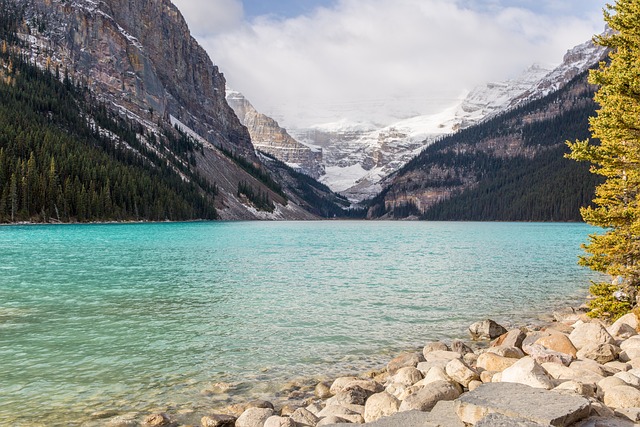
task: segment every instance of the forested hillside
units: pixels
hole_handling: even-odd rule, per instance
[[[161,147],[170,147],[180,155],[167,162],[168,151],[153,150],[138,139],[139,126],[112,113],[90,96],[89,90],[80,82],[72,82],[64,70],[41,70],[33,65],[18,50],[11,47],[11,42],[19,43],[12,35],[20,15],[0,14],[2,48],[0,55],[0,222],[41,221],[167,220],[210,219],[217,217],[213,202],[216,190],[189,171],[188,164],[194,161],[192,152],[198,148],[191,139],[170,128],[164,135],[147,135],[149,139],[158,139]]]
[[[113,1],[96,4],[33,2],[0,0],[0,222],[80,222],[93,221],[227,219],[307,219],[351,215],[347,201],[283,165],[269,170],[257,155],[247,132],[224,99],[225,79],[191,36],[182,17],[171,3],[163,0],[164,6],[130,3],[130,12],[145,18],[144,24],[118,9]],[[150,30],[167,43],[184,47],[159,56]],[[141,38],[132,37],[115,19],[119,19]],[[158,19],[152,19],[148,13],[158,14]]]
[[[559,91],[438,141],[429,147],[388,180],[388,185],[381,194],[372,201],[369,216],[401,218],[411,216],[431,220],[557,221],[580,221],[579,208],[590,203],[598,178],[588,172],[588,166],[565,159],[564,154],[568,152],[565,141],[589,137],[589,117],[595,114],[594,87],[587,83],[587,73],[582,73]]]

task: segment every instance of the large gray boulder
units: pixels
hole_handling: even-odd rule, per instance
[[[582,397],[562,394],[515,383],[487,383],[474,390],[463,395],[455,401],[456,413],[463,422],[474,425],[489,414],[494,413],[502,414],[514,418],[519,418],[547,426],[567,426],[588,417],[590,412],[590,401]]]
[[[638,425],[631,421],[618,417],[612,417],[592,416],[572,426],[573,427],[634,427]]]
[[[459,418],[456,413],[454,401],[439,401],[429,413],[429,422],[439,427],[465,427],[464,423]]]
[[[430,414],[425,412],[415,410],[413,411],[401,412],[363,425],[367,427],[438,427],[438,426],[429,422]],[[346,427],[342,424],[322,424],[326,427]],[[458,426],[450,426],[454,427]]]

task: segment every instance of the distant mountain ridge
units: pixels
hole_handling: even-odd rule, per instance
[[[580,221],[579,207],[588,205],[593,198],[598,178],[589,172],[589,166],[563,158],[568,151],[565,140],[585,139],[589,137],[589,117],[595,114],[596,105],[593,99],[595,88],[587,82],[587,69],[559,89],[542,98],[531,100],[482,122],[436,141],[397,172],[384,180],[385,188],[370,204],[369,218],[401,218],[410,217],[434,220],[564,221]]]

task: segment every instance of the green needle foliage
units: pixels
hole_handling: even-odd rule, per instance
[[[581,209],[581,215],[587,223],[604,228],[606,233],[590,235],[588,244],[582,246],[588,254],[580,258],[580,264],[619,279],[612,285],[605,283],[594,284],[590,290],[596,298],[591,302],[592,316],[616,319],[636,305],[637,288],[640,283],[640,3],[636,0],[618,0],[614,5],[608,4],[604,12],[605,20],[613,31],[610,35],[596,37],[595,42],[611,49],[610,61],[601,63],[599,69],[591,72],[590,82],[600,86],[594,98],[600,107],[596,116],[590,120],[592,139],[568,144],[572,151],[569,157],[575,160],[591,162],[591,172],[603,176],[605,181],[596,188],[595,206]]]

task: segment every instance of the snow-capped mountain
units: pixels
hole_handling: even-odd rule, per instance
[[[320,147],[323,151],[323,164],[326,174],[319,179],[333,190],[342,193],[354,201],[360,201],[372,196],[381,190],[380,180],[396,171],[428,145],[442,136],[473,125],[521,104],[546,95],[560,88],[581,72],[597,64],[605,55],[604,48],[594,45],[590,40],[568,51],[560,65],[555,68],[533,65],[516,78],[502,82],[488,83],[469,92],[457,105],[453,105],[437,114],[413,117],[379,129],[372,124],[352,123],[344,121],[316,125],[305,129],[289,129],[289,133],[300,142],[312,147]]]

